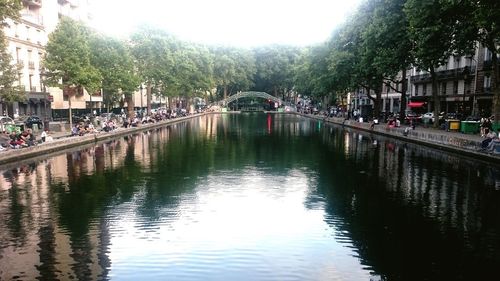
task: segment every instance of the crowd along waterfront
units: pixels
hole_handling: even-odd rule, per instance
[[[203,115],[163,128],[142,132],[19,166],[0,166],[0,280],[6,280],[371,280],[491,280],[500,264],[500,169],[490,164],[379,136],[293,115],[251,114]]]

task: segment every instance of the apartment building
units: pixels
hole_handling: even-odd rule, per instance
[[[438,92],[440,103],[441,111],[449,113],[458,113],[466,117],[470,115],[479,116],[491,116],[492,104],[493,98],[491,81],[492,61],[492,53],[488,49],[478,45],[474,55],[470,56],[450,57],[445,64],[436,69],[436,73],[438,82]],[[393,88],[401,89],[401,85],[393,84],[391,88],[383,84],[382,93],[381,112],[397,113],[402,105],[408,110],[420,112],[427,112],[433,110],[434,106],[434,100],[432,96],[432,84],[430,72],[425,71],[421,71],[414,67],[407,72],[408,81],[407,96],[407,102],[405,105],[401,104],[401,94],[394,90]],[[373,103],[367,96],[364,90],[361,89],[352,93],[351,103],[354,110],[363,105],[373,105]],[[374,97],[374,92],[370,94]]]
[[[37,115],[43,118],[51,118],[51,109],[68,109],[68,95],[63,94],[62,89],[46,87],[43,82],[44,74],[41,63],[50,32],[54,31],[60,18],[66,16],[86,22],[91,18],[89,0],[22,0],[23,8],[17,21],[7,19],[4,31],[8,44],[8,49],[14,61],[22,67],[17,83],[25,88],[27,95],[27,100],[10,105],[0,104],[0,110],[3,115],[7,112],[11,115]],[[86,108],[91,99],[94,106],[98,106],[103,101],[100,95],[91,98],[88,94],[82,93],[72,100],[72,108]]]

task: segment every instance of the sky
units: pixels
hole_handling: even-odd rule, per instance
[[[183,40],[213,45],[228,45],[240,47],[252,47],[273,44],[280,44],[304,46],[326,41],[336,26],[342,23],[348,14],[352,14],[361,0],[142,0],[138,1],[110,0],[93,0],[92,4],[93,26],[107,34],[117,36],[126,36],[133,31],[137,25],[147,23],[168,31]]]

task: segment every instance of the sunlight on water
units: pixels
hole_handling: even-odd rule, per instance
[[[140,221],[134,209],[139,206],[129,205],[119,213],[123,215],[115,217],[110,226],[111,233],[120,233],[111,238],[110,255],[112,266],[110,276],[129,276],[131,281],[137,277],[137,268],[140,264],[141,270],[140,277],[149,280],[156,278],[193,279],[201,274],[208,280],[229,280],[236,277],[242,280],[260,280],[264,279],[285,280],[321,280],[333,274],[338,278],[367,280],[368,273],[361,268],[354,252],[346,241],[339,243],[335,241],[335,231],[326,225],[324,210],[320,209],[309,210],[303,205],[315,181],[313,173],[307,174],[299,170],[290,170],[285,176],[268,175],[265,170],[247,167],[245,169],[212,174],[199,181],[194,193],[182,196],[174,210],[159,210],[170,214],[144,228],[138,225]],[[145,259],[151,262],[144,264]]]

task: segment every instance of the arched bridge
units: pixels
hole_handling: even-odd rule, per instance
[[[250,97],[257,98],[261,98],[274,101],[280,103],[278,104],[283,104],[283,101],[280,99],[264,92],[247,91],[249,92],[240,92],[234,95],[227,97],[227,98],[220,101],[216,102],[216,104],[221,105],[226,105],[238,99],[243,98]]]

